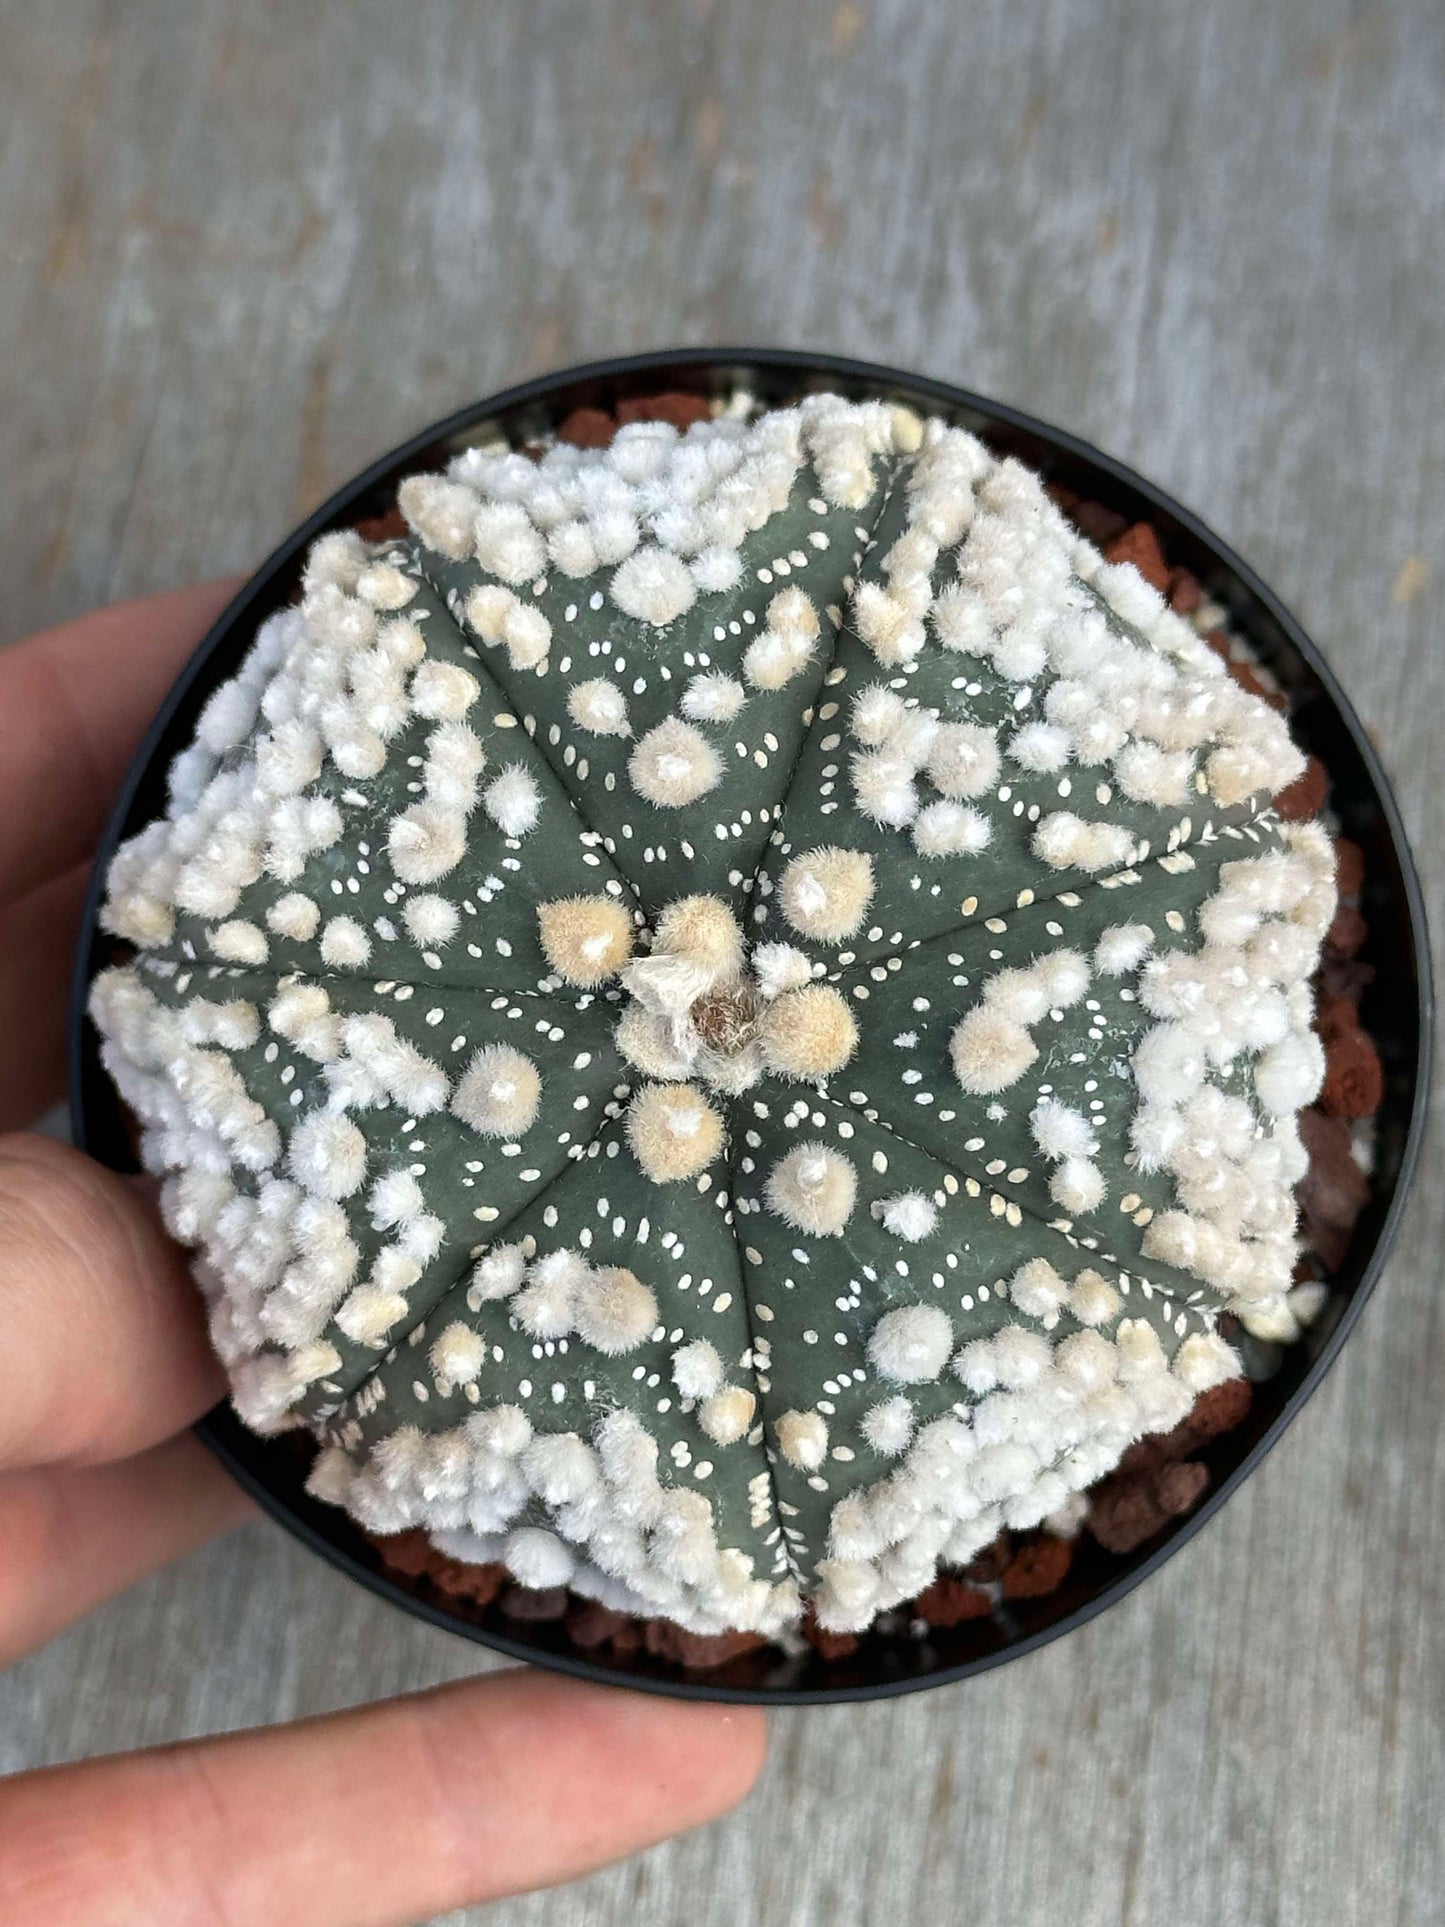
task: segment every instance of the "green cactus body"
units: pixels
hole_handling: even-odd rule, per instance
[[[1266,1334],[1288,1322],[1301,1148],[1293,1117],[1320,1081],[1307,986],[1334,903],[1324,832],[1280,823],[1268,800],[1303,767],[1284,728],[1130,567],[1108,565],[1061,520],[1034,476],[941,422],[822,395],[791,410],[624,428],[608,451],[478,449],[401,489],[411,537],[372,547],[343,534],[315,546],[301,604],[268,623],[173,770],[171,808],[114,859],[105,921],[135,954],[96,980],[92,1010],[175,1235],[192,1246],[239,1411],[261,1431],[307,1424],[323,1442],[311,1483],[377,1533],[424,1527],[442,1550],[708,1631],[784,1631],[811,1598],[822,1626],[854,1630],[1011,1526],[1076,1517],[1080,1492],[1239,1365],[1214,1327],[1226,1306]]]

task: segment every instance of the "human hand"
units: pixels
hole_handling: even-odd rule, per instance
[[[253,1515],[249,1502],[185,1428],[225,1391],[185,1262],[158,1224],[140,1188],[27,1127],[62,1095],[70,962],[95,844],[129,758],[182,661],[237,586],[228,580],[106,610],[0,652],[0,1133],[0,1269],[0,1665],[14,1660],[143,1575]],[[0,1779],[0,1917],[11,1927],[171,1927],[223,1920],[231,1927],[383,1927],[568,1878],[712,1817],[743,1796],[761,1766],[766,1728],[755,1711],[685,1705],[513,1670],[333,1716]]]

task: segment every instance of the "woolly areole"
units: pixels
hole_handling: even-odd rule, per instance
[[[1284,727],[1128,564],[1108,564],[1063,521],[1032,474],[944,422],[824,394],[763,414],[742,400],[682,433],[657,421],[623,426],[608,449],[475,447],[400,490],[409,536],[375,545],[338,533],[314,545],[299,606],[268,620],[172,769],[170,810],[116,854],[103,919],[130,954],[96,980],[91,1009],[174,1235],[190,1246],[238,1409],[260,1431],[308,1426],[322,1444],[311,1486],[378,1534],[423,1527],[444,1550],[694,1629],[784,1632],[810,1602],[824,1628],[858,1629],[1009,1528],[1040,1524],[1239,1365],[1216,1325],[1225,1308],[1262,1333],[1281,1327],[1297,1251],[1293,1189],[1306,1165],[1294,1118],[1321,1080],[1307,984],[1334,907],[1332,852],[1320,828],[1281,823],[1270,802],[1304,767]]]

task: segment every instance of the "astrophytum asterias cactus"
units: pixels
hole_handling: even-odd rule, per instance
[[[171,809],[116,856],[104,921],[134,952],[96,980],[92,1010],[175,1236],[191,1246],[241,1414],[264,1432],[304,1423],[321,1439],[311,1487],[379,1534],[421,1526],[443,1550],[707,1631],[787,1628],[810,1596],[823,1627],[857,1629],[995,1536],[1066,1513],[1139,1435],[1173,1427],[1198,1393],[1239,1368],[1216,1323],[1227,1307],[1262,1332],[1281,1320],[1296,1256],[1293,1188],[1305,1165],[1294,1118],[1322,1074],[1307,985],[1334,902],[1325,833],[1280,822],[1269,801],[1304,765],[1284,726],[1129,565],[1109,565],[1063,521],[1034,476],[959,430],[888,405],[817,396],[782,412],[732,407],[681,435],[661,422],[624,426],[608,450],[475,448],[400,490],[411,536],[375,545],[338,533],[315,545],[300,606],[268,620],[173,768]]]

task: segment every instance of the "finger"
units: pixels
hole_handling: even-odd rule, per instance
[[[13,1927],[61,1927],[103,1919],[112,1927],[161,1927],[204,1919],[241,1927],[275,1927],[278,1896],[285,1896],[284,1918],[321,1927],[399,1927],[451,1909],[567,1879],[717,1815],[743,1797],[763,1762],[764,1722],[757,1711],[686,1705],[514,1671],[283,1729],[250,1733],[29,1775],[0,1786],[0,1915]]]
[[[9,903],[46,880],[78,864],[91,854],[132,753],[183,663],[239,585],[239,578],[228,578],[100,610],[0,651],[0,904]]]
[[[132,1456],[182,1428],[223,1395],[223,1374],[208,1344],[200,1295],[140,1190],[56,1140],[19,1134],[0,1141],[0,1469],[51,1463],[94,1462]]]
[[[64,1094],[67,1018],[72,959],[88,882],[89,866],[82,865],[42,884],[0,912],[0,1133],[29,1126]]]
[[[252,1503],[195,1436],[184,1433],[135,1458],[96,1468],[45,1468],[0,1476],[0,1668],[41,1645],[109,1597],[255,1514]]]

